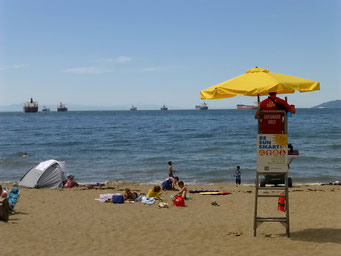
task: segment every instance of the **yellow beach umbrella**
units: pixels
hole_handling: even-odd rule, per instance
[[[269,92],[277,92],[277,94],[283,94],[294,93],[295,91],[304,92],[319,90],[320,86],[319,82],[297,77],[280,74],[271,72],[267,69],[259,68],[256,67],[247,71],[245,74],[211,87],[201,91],[201,99],[217,99],[233,97],[237,95],[254,96],[263,96],[268,95]]]

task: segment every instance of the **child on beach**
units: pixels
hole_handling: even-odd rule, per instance
[[[233,174],[236,179],[235,183],[237,184],[235,185],[240,185],[241,183],[241,175],[240,166],[237,166],[237,168],[234,174]]]
[[[162,200],[162,199],[160,195],[161,187],[159,186],[154,186],[154,188],[153,189],[149,189],[148,193],[147,193],[146,197],[153,197],[157,199]]]
[[[163,180],[162,187],[162,189],[165,190],[170,190],[177,191],[179,190],[175,188],[175,186],[179,180],[180,179],[176,176],[175,178],[171,177],[167,178],[164,182]]]
[[[135,201],[135,198],[137,198],[137,193],[130,192],[132,191],[128,188],[125,188],[125,192],[123,196],[124,196],[124,200],[131,201]]]
[[[65,188],[71,188],[75,186],[76,186],[76,187],[80,185],[75,181],[74,180],[74,176],[70,174],[67,178],[67,180],[65,184]]]
[[[182,195],[183,198],[186,199],[187,191],[187,187],[184,186],[184,182],[183,181],[179,181],[178,184],[179,188],[180,186],[180,191],[175,195]]]
[[[169,168],[168,166],[169,173],[169,177],[174,177],[174,175],[176,171],[174,169],[173,171],[172,165],[173,167],[173,163],[170,161],[169,163],[168,161]]]

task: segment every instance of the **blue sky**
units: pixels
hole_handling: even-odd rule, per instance
[[[251,1],[183,0],[168,1],[156,0],[115,1],[63,0],[54,1],[38,0],[26,1],[0,0],[0,105],[23,103],[32,97],[41,104],[56,104],[61,101],[67,104],[106,106],[123,105],[165,105],[183,108],[192,108],[200,102],[200,90],[242,74],[247,70],[256,66],[269,69],[273,72],[302,77],[321,82],[321,90],[317,92],[288,94],[289,101],[299,107],[310,107],[326,101],[341,99],[341,1],[334,0],[318,1]],[[207,101],[210,108],[235,108],[236,103],[251,103],[257,99],[250,97],[238,96],[234,98]]]

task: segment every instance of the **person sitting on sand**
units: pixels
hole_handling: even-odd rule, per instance
[[[183,198],[186,199],[187,191],[187,187],[185,186],[183,181],[179,181],[178,184],[179,188],[180,186],[180,191],[175,195],[182,195]]]
[[[135,191],[134,193],[132,192],[131,191],[128,187],[127,189],[126,187],[124,195],[124,200],[131,201],[135,201],[135,199],[137,198],[137,194]]]
[[[157,199],[162,200],[162,198],[160,196],[161,187],[159,186],[154,186],[154,188],[153,189],[149,189],[148,193],[147,193],[146,197],[153,197]]]
[[[76,186],[76,187],[80,185],[75,181],[74,180],[74,176],[70,174],[67,178],[67,180],[65,184],[65,188],[71,188],[75,186]]]
[[[1,184],[0,187],[0,201],[2,201],[2,200],[7,198],[8,195],[6,190],[2,188]]]
[[[165,190],[170,190],[177,191],[179,190],[175,188],[175,186],[179,180],[180,179],[176,176],[177,177],[170,177],[166,179],[166,180],[162,182],[162,189]]]

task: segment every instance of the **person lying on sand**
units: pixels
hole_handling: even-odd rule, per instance
[[[183,181],[179,181],[178,184],[179,188],[180,186],[180,191],[175,195],[182,195],[183,198],[186,199],[187,192],[187,188],[188,187],[184,186],[184,182]]]
[[[323,183],[320,185],[341,185],[341,182],[339,181],[332,181],[328,183]]]
[[[176,176],[177,177],[170,177],[163,181],[162,184],[162,189],[165,190],[170,190],[177,191],[179,190],[175,188],[175,186],[179,180],[180,179]]]
[[[125,191],[124,196],[124,200],[131,201],[135,201],[135,200],[138,196],[136,192],[133,193],[129,188],[126,188]]]
[[[147,193],[146,197],[153,197],[157,199],[162,200],[162,199],[160,195],[161,187],[159,186],[154,186],[154,188],[153,189],[149,189],[148,193]]]

